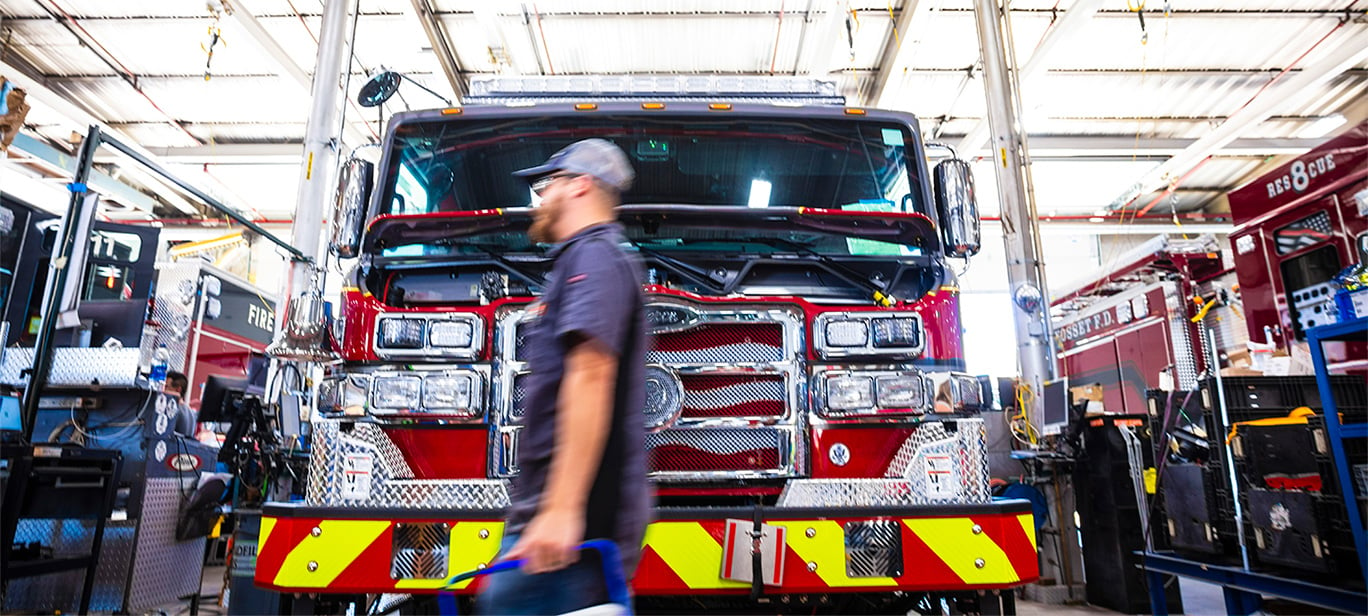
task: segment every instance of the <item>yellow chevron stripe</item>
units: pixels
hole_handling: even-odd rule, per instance
[[[751,584],[721,579],[720,575],[723,556],[722,546],[697,522],[685,521],[657,521],[648,526],[643,543],[654,551],[690,589],[710,589],[749,588]]]
[[[265,546],[277,522],[277,518],[267,517],[263,516],[260,521],[260,525],[258,539],[258,553],[260,553],[261,546]]]
[[[279,586],[301,588],[325,588],[391,525],[388,521],[354,520],[324,520],[317,525],[322,532],[317,536],[308,536],[287,556],[273,583]],[[316,564],[316,569],[312,572],[308,569],[311,562]]]
[[[1007,583],[1019,581],[1019,577],[1003,550],[985,533],[975,534],[971,531],[974,523],[970,518],[926,518],[904,519],[905,524],[967,584]],[[983,567],[978,567],[975,562],[983,559]]]
[[[1020,514],[1017,518],[1024,532],[1029,539],[1033,549],[1037,549],[1037,540],[1033,518],[1033,514]]]
[[[476,569],[481,565],[487,565],[497,556],[502,539],[504,522],[457,522],[451,529],[449,540],[447,579],[455,575]],[[395,589],[431,589],[444,587],[445,579],[408,579],[395,581]],[[468,580],[457,584],[452,588],[461,589],[468,587],[475,580]],[[482,540],[478,534],[483,530],[488,531],[488,536]]]
[[[786,568],[807,567],[809,562],[818,564],[815,573],[830,587],[862,586],[888,586],[897,585],[893,577],[869,577],[851,578],[847,576],[845,556],[845,537],[843,528],[839,523],[829,520],[812,521],[772,521],[767,523],[777,526],[782,526],[788,529],[786,540],[789,547],[801,558],[802,562],[786,562]],[[815,531],[812,537],[808,537],[806,531],[810,528]]]

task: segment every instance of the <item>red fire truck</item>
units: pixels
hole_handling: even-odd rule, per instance
[[[964,370],[957,283],[948,261],[975,253],[979,226],[966,163],[949,159],[930,169],[918,122],[910,114],[846,107],[832,84],[804,79],[757,80],[758,92],[736,78],[631,79],[635,93],[585,89],[572,78],[520,81],[512,95],[500,79],[477,81],[463,107],[399,114],[390,122],[379,167],[355,160],[344,166],[334,251],[358,259],[342,290],[332,334],[340,356],[319,384],[306,501],[264,507],[255,566],[256,584],[284,592],[330,594],[434,593],[457,573],[484,567],[496,556],[521,427],[525,311],[541,291],[551,261],[526,235],[535,196],[509,172],[535,164],[571,142],[594,136],[615,142],[631,157],[638,177],[617,214],[647,269],[648,320],[653,330],[643,422],[657,506],[633,586],[639,605],[839,611],[940,606],[939,598],[972,600],[1034,580],[1039,573],[1029,504],[991,499],[984,455],[984,388]]]

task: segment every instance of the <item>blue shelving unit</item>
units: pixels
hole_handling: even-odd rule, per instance
[[[1368,317],[1307,329],[1307,337],[1322,403],[1325,422],[1347,515],[1353,535],[1361,572],[1368,586],[1368,538],[1357,502],[1358,490],[1352,475],[1352,466],[1346,455],[1343,439],[1358,438],[1368,438],[1368,423],[1341,424],[1336,401],[1333,396],[1324,354],[1323,343],[1333,341],[1368,341]]]

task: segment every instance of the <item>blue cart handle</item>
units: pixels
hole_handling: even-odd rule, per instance
[[[594,539],[583,542],[579,547],[580,551],[595,550],[600,554],[605,583],[610,602],[631,608],[627,585],[620,563],[619,551],[615,543],[606,539]],[[524,559],[501,561],[487,567],[458,574],[448,579],[445,585],[448,589],[461,582],[477,577],[519,568],[524,564]]]

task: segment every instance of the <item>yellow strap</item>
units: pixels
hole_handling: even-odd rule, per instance
[[[1316,415],[1314,411],[1308,407],[1303,406],[1292,410],[1286,417],[1274,417],[1233,423],[1226,438],[1226,444],[1230,444],[1240,426],[1267,426],[1290,425],[1306,425],[1308,417]]]

